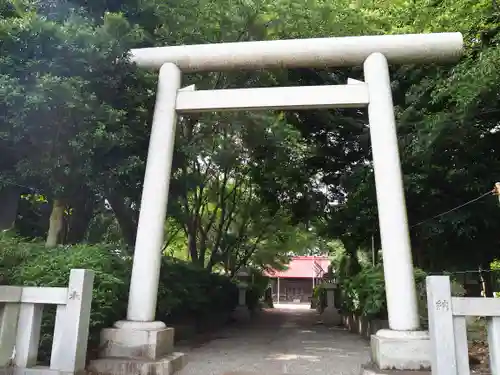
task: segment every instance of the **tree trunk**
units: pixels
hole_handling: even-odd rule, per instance
[[[347,270],[349,276],[353,276],[361,271],[361,266],[358,259],[357,254],[357,247],[354,242],[348,236],[343,236],[341,239],[347,254],[349,261],[348,265]]]
[[[135,242],[136,235],[137,229],[137,221],[135,212],[131,208],[127,207],[125,203],[125,199],[122,195],[115,191],[110,191],[106,198],[110,204],[113,211],[120,227],[124,241],[129,248],[133,249]]]
[[[200,231],[201,232],[200,236],[199,251],[199,262],[202,267],[205,267],[205,260],[207,248],[207,235]]]
[[[94,214],[94,210],[96,203],[92,194],[88,192],[82,196],[72,200],[71,203],[72,212],[68,219],[68,230],[65,242],[67,244],[74,244],[82,242],[85,238],[89,224]]]
[[[192,263],[197,264],[199,263],[199,259],[197,249],[197,245],[196,232],[193,230],[192,225],[188,225],[188,235],[187,233],[188,241],[188,248],[189,254],[191,258]]]
[[[52,210],[49,221],[49,227],[47,235],[45,247],[52,248],[56,246],[60,241],[61,236],[64,223],[64,217],[65,205],[63,201],[59,199],[54,199],[53,203]]]
[[[489,263],[487,266],[480,270],[480,276],[482,283],[482,287],[484,295],[484,297],[494,297],[494,291],[491,272],[483,271],[484,269],[488,269],[489,271]]]
[[[0,214],[0,230],[7,230],[12,229],[15,223],[17,217],[18,209],[18,204],[20,199],[21,191],[18,187],[7,187],[0,190],[0,207],[2,207],[2,210]]]

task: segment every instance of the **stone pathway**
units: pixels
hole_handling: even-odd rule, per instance
[[[215,336],[212,340],[195,348],[180,347],[176,349],[187,354],[187,365],[177,375],[282,375],[286,374],[301,375],[359,375],[361,366],[369,361],[369,343],[358,336],[337,328],[328,328],[320,324],[317,313],[303,305],[281,305],[274,309],[268,309],[261,312],[250,323],[233,325]]]

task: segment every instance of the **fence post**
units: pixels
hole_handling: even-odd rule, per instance
[[[50,359],[50,369],[54,369],[56,370],[60,367],[59,363],[61,362],[60,357],[65,355],[65,326],[64,321],[66,318],[66,305],[57,305],[55,320],[53,338],[51,354]]]
[[[62,325],[62,327],[56,327],[54,338],[53,349],[51,364],[51,368],[67,372],[77,372],[85,368],[91,306],[94,274],[93,271],[81,269],[72,269],[70,275],[68,289],[68,298],[65,308],[58,308],[58,316],[56,319],[56,325]],[[64,337],[61,337],[61,333],[64,333]]]
[[[429,331],[431,339],[432,354],[431,363],[432,375],[457,375],[457,364],[455,347],[453,317],[452,307],[450,281],[448,276],[427,276],[426,282],[429,322]]]
[[[455,349],[455,355],[457,367],[457,375],[470,375],[470,369],[468,351],[467,326],[466,316],[453,316],[454,337]]]
[[[26,368],[36,365],[38,354],[43,308],[44,304],[22,303],[20,309],[17,331],[15,363],[16,367]]]
[[[17,326],[20,307],[20,303],[0,303],[0,367],[5,367],[9,365],[14,351],[17,332]]]
[[[489,317],[488,320],[488,341],[490,361],[490,367],[492,375],[500,375],[500,317]]]

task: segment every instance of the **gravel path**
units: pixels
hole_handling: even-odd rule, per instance
[[[317,313],[303,305],[281,305],[274,309],[268,309],[263,311],[249,323],[231,326],[217,335],[210,341],[195,348],[180,347],[176,350],[186,352],[188,364],[178,375],[281,375],[285,374],[302,375],[360,375],[360,366],[369,362],[369,343],[358,336],[337,328],[328,328],[320,324]]]

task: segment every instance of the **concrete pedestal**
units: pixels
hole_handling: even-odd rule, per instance
[[[244,322],[250,320],[251,316],[251,313],[246,303],[246,294],[248,287],[247,283],[241,281],[238,285],[238,304],[232,314],[232,318],[238,321]]]
[[[427,332],[423,331],[396,331],[384,329],[371,336],[372,361],[380,370],[423,370],[430,369],[431,363],[431,345],[430,338]]]
[[[338,311],[335,307],[335,296],[336,284],[332,282],[328,282],[330,283],[325,284],[327,306],[324,310],[321,315],[322,320],[324,325],[331,326],[336,326],[342,324],[342,319]]]
[[[174,353],[174,328],[167,328],[163,322],[129,322],[125,321],[115,323],[115,328],[105,329],[101,332],[101,349],[99,353],[99,359],[90,362],[88,370],[99,374],[118,375],[147,375],[151,374],[164,375],[171,375],[183,368],[186,362],[184,353]]]
[[[251,319],[251,315],[250,311],[246,305],[238,305],[235,309],[232,314],[232,318],[238,321],[243,322],[247,321]]]
[[[321,319],[324,325],[329,326],[336,326],[341,325],[342,321],[342,318],[337,309],[333,306],[327,306],[321,315]]]

